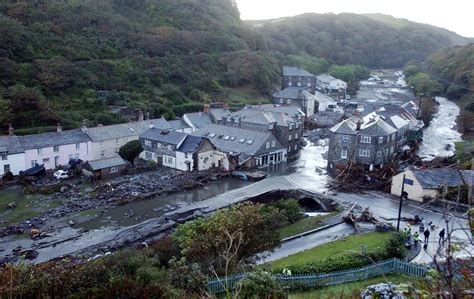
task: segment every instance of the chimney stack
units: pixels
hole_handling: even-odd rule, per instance
[[[358,132],[361,128],[362,122],[359,120],[356,125],[356,129]]]
[[[153,122],[150,122],[150,123],[149,127],[152,128],[154,128],[154,126]]]
[[[204,104],[203,108],[203,112],[208,113],[210,112],[210,105],[208,104]]]
[[[223,108],[225,109],[229,109],[229,104],[227,103],[223,103]]]
[[[84,132],[88,131],[87,130],[87,120],[85,119],[83,119],[81,125],[81,130]]]
[[[145,117],[146,120],[150,119],[150,112],[146,112]]]
[[[8,130],[9,135],[11,136],[16,135],[14,133],[14,129],[10,123]]]
[[[144,115],[142,111],[140,110],[138,114],[138,121],[141,122],[144,120]]]
[[[62,132],[62,128],[61,123],[57,123],[57,132]]]

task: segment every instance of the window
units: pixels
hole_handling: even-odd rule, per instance
[[[145,159],[147,160],[151,160],[152,158],[152,153],[150,152],[146,152],[145,155]]]
[[[294,146],[294,150],[297,151],[298,149],[298,147],[296,143]]]
[[[397,135],[395,133],[391,135],[391,138],[393,142],[395,139],[395,135]]]
[[[59,146],[54,146],[53,149],[54,152],[59,152]]]
[[[232,141],[233,141],[237,138],[235,136],[231,136],[230,139]]]
[[[274,124],[272,123],[270,125],[269,123],[269,128],[271,131],[274,127]]]
[[[231,137],[227,135],[222,138],[225,140],[229,140],[230,138]]]
[[[254,143],[254,140],[250,139],[248,140],[247,140],[246,144],[250,145]]]
[[[167,157],[166,155],[165,160],[167,164],[172,164],[173,162],[173,158],[168,156]]]
[[[117,173],[119,170],[118,166],[112,166],[110,169],[110,173]]]
[[[384,137],[379,137],[378,139],[378,143],[381,144],[383,143],[384,139]]]
[[[148,146],[152,146],[152,144],[151,140],[145,139],[145,145]]]
[[[343,135],[341,141],[342,139],[342,143],[347,143],[349,139],[349,136],[345,135]]]
[[[8,158],[8,156],[6,152],[2,152],[1,155],[2,160],[7,160]]]
[[[296,122],[296,127],[298,130],[299,126],[299,122]]]
[[[37,154],[40,155],[42,155],[42,148],[38,148],[37,150]]]
[[[297,140],[299,137],[298,138],[298,133],[295,133],[295,138],[293,139]]]
[[[105,157],[105,150],[101,150],[100,155],[101,157]]]
[[[80,149],[80,143],[76,143],[76,150]]]
[[[283,104],[284,103],[284,99],[280,98],[279,100],[280,104]]]
[[[307,83],[307,87],[311,87],[311,83]]]
[[[361,136],[360,141],[363,143],[371,143],[371,136]]]
[[[104,147],[104,142],[102,141],[99,143],[100,147]]]
[[[37,160],[31,160],[31,167],[33,167],[37,165],[37,163],[38,165]]]
[[[270,142],[266,142],[266,148],[269,149],[270,147]]]
[[[342,149],[341,152],[341,158],[343,159],[347,159],[347,149]]]
[[[188,153],[185,153],[185,159],[188,159]]]
[[[239,143],[245,143],[246,139],[245,138],[241,138],[239,141]]]
[[[234,119],[235,124],[236,123],[239,123],[240,121],[240,117],[236,116]]]
[[[276,142],[274,141],[271,142],[271,146],[273,149],[276,145]]]
[[[288,152],[291,152],[291,146],[288,147]]]
[[[43,160],[43,164],[49,164],[50,160],[49,158],[44,158]]]
[[[213,133],[209,134],[210,139],[211,138],[213,138],[217,135],[214,133]]]
[[[287,99],[287,104],[291,104],[291,99]]]
[[[382,151],[379,150],[379,152],[378,150],[376,154],[377,158],[381,158],[382,156]]]
[[[301,82],[298,82],[297,85],[300,86],[301,86]]]
[[[172,145],[168,145],[167,148],[170,152],[171,151],[173,150],[173,146]]]
[[[9,164],[5,164],[4,167],[4,173],[9,172],[11,169]]]
[[[293,125],[291,124],[289,124],[289,130],[292,130],[293,129]]]
[[[292,86],[292,82],[290,81],[288,84],[288,86]]]
[[[364,149],[359,149],[359,156],[364,157],[370,157],[370,150]]]

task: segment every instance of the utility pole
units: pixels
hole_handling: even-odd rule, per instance
[[[397,227],[397,231],[401,230],[400,229],[400,225],[401,215],[402,205],[404,194],[405,177],[405,173],[403,176],[402,182],[402,186],[400,198],[399,209],[398,214]]]

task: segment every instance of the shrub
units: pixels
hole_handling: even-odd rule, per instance
[[[283,289],[281,284],[277,282],[271,274],[262,270],[258,270],[249,274],[246,278],[239,282],[240,291],[239,293],[240,297],[245,298],[253,298],[257,299],[276,298],[274,299],[283,298],[287,298],[285,291]]]

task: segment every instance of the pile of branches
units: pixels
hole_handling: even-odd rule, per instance
[[[351,161],[344,165],[338,172],[335,178],[331,181],[330,185],[331,189],[342,192],[361,192],[364,190],[374,190],[389,191],[392,177],[398,173],[398,164],[395,162],[386,165],[379,169],[370,172],[365,170],[364,168],[353,161]]]

